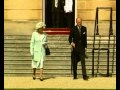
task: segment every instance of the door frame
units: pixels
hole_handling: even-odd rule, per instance
[[[43,20],[41,21],[45,22],[45,0],[42,0],[42,11],[43,9],[42,14],[42,18]]]

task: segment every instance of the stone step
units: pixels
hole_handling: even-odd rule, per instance
[[[21,48],[23,47],[19,48],[12,48],[8,47],[10,48],[4,48],[4,51],[5,53],[9,52],[7,53],[11,52],[14,53],[21,52],[27,54],[25,53],[30,53],[30,48]],[[71,48],[62,48],[64,47],[60,48],[60,47],[56,49],[57,48],[53,48],[49,47],[52,54],[53,53],[71,53]],[[109,47],[110,53],[114,53],[112,52],[116,53],[116,49],[110,48]],[[87,53],[92,53],[92,49],[88,48],[87,49]],[[105,52],[106,54],[106,51],[102,50],[100,50],[100,53],[104,53]],[[98,50],[95,50],[95,52],[98,52]]]
[[[55,61],[57,62],[53,61],[45,61],[44,64],[48,66],[48,65],[51,66],[62,66],[67,65],[65,66],[70,65],[71,65],[71,61],[70,60],[68,61]],[[11,65],[31,65],[31,61],[27,62],[29,61],[4,61],[5,64],[3,64],[7,66],[8,64],[8,66]],[[100,60],[99,63],[99,65],[104,65],[102,66],[107,65],[107,60]],[[91,61],[87,61],[86,59],[86,65],[92,65],[92,62]],[[111,59],[109,62],[109,65],[112,65],[113,63]],[[94,63],[97,65],[98,64],[98,60],[97,59]],[[116,65],[115,61],[114,60],[114,65]],[[82,63],[80,62],[79,62],[78,65]]]
[[[47,58],[45,59],[45,62],[48,62],[51,63],[54,62],[54,63],[63,62],[64,63],[66,61],[66,62],[71,62],[71,58],[70,57],[65,58],[65,57],[60,57],[59,58],[57,57],[57,58],[55,57],[55,58]],[[7,57],[10,58],[9,60],[6,59],[4,60],[4,64],[8,63],[9,62],[13,63],[13,62],[19,62],[20,63],[20,62],[23,62],[24,63],[24,62],[31,62],[32,59],[31,58],[27,60],[25,60],[25,57],[20,57],[20,58],[13,58],[13,57],[11,58],[11,57]],[[116,63],[116,57],[114,57],[114,60],[112,56],[109,60],[111,64],[114,61],[114,63]],[[100,62],[107,62],[107,58],[101,58],[99,59]],[[90,57],[88,59],[86,59],[86,64],[87,62],[92,63],[92,57],[91,58]],[[96,56],[94,60],[94,62],[98,62],[98,58]],[[62,58],[60,59],[60,58]],[[10,63],[9,64],[10,64]]]
[[[50,78],[61,77],[69,77],[73,78],[73,76],[70,72],[70,74],[61,74],[61,75],[54,73],[44,73],[44,77],[46,78]],[[17,77],[15,76],[22,77],[31,77],[32,79],[32,73],[25,73],[19,72],[21,73],[16,73],[8,74],[10,73],[5,73],[5,76],[14,77],[14,76]],[[107,75],[106,73],[101,75],[101,72],[100,74],[96,74],[98,75],[93,77],[107,77],[109,76],[105,76]],[[111,73],[109,77],[115,77],[116,77],[116,73],[112,73],[112,75]],[[82,74],[81,73],[77,75],[79,76],[77,77],[82,78]],[[39,79],[39,73],[36,73],[36,75]],[[88,77],[92,77],[91,73],[86,75],[90,76]],[[103,75],[104,75],[104,76],[103,76]]]
[[[21,49],[30,50],[30,46],[26,44],[27,45],[23,44],[4,44],[4,48],[5,50],[8,49]],[[52,44],[48,45],[50,49],[57,49],[55,50],[60,49],[66,49],[70,51],[71,50],[71,46],[69,45],[50,45]],[[95,48],[102,48],[108,48],[108,45],[104,45],[106,44],[102,45],[101,44],[100,47],[99,46],[99,45],[95,45]],[[88,51],[93,49],[93,45],[89,45],[91,44],[87,45],[87,49]],[[115,49],[116,51],[116,45],[114,46],[115,45],[111,45],[110,44],[109,49]]]
[[[31,70],[32,69],[31,64],[20,64],[22,65],[18,64],[19,65],[14,64],[16,65],[5,65],[4,67],[5,69],[3,70],[24,70],[22,71],[27,70]],[[51,70],[55,71],[60,70],[70,70],[71,69],[71,65],[53,65],[55,66],[50,65],[52,66],[48,65],[50,66],[44,65],[44,70]],[[107,64],[103,64],[105,65],[99,65],[99,70],[103,70],[101,69],[106,70],[107,70]],[[111,63],[109,66],[109,70],[112,70],[112,66],[114,71],[115,69],[116,71],[116,68],[114,64],[113,67]],[[92,65],[88,65],[87,63],[86,68],[88,70],[92,70]],[[80,69],[81,71],[81,64],[78,64],[77,69],[78,67],[78,71]],[[97,71],[97,67],[98,67],[96,63],[94,66],[94,70],[95,68]],[[17,67],[17,68],[16,69],[16,67]],[[39,69],[38,68],[38,70],[39,70]]]
[[[17,44],[21,43],[24,44],[28,44],[29,43],[30,45],[30,40],[22,39],[24,40],[4,40],[4,43],[7,44],[11,43],[12,44]],[[49,39],[48,44],[58,44],[56,45],[60,44],[64,45],[62,44],[68,45],[69,45],[69,44],[68,40],[62,40],[64,41],[56,40],[55,41],[53,40],[50,41]],[[108,44],[108,41],[106,40],[104,41],[102,41],[98,42],[100,41],[95,41],[95,44],[100,44],[98,43],[103,44]],[[116,41],[110,41],[110,44],[116,44]],[[88,44],[93,44],[93,41],[87,41]]]
[[[4,35],[4,39],[25,39],[28,40],[26,39],[30,40],[31,39],[31,35]],[[47,36],[50,41],[51,39],[54,40],[68,40],[69,35],[62,35],[62,37],[61,39],[61,35],[47,35]],[[108,40],[110,38],[107,36],[100,36],[102,37],[96,36],[95,39],[97,40],[101,39],[102,40]],[[92,36],[87,36],[88,41],[89,40],[93,40],[95,38]],[[110,39],[113,40],[115,39],[116,41],[116,36],[111,36]]]
[[[46,66],[44,65],[44,70],[47,70],[48,71],[50,70],[51,71],[57,72],[58,70],[68,70],[68,71],[71,70],[71,66],[54,66],[54,67],[53,66]],[[16,67],[10,67],[10,66],[12,66],[11,64],[10,66],[5,66],[4,68],[5,68],[4,70],[7,70],[7,71],[25,71],[25,70],[32,70],[32,68],[30,64],[28,67],[25,67],[24,68],[22,66],[21,67],[19,66],[17,68]],[[97,65],[94,66],[94,70],[97,70],[97,68],[98,68],[98,70],[106,70],[107,71],[107,65],[99,65],[99,69]],[[112,65],[109,65],[109,71],[112,71],[112,70],[115,72],[116,71],[116,66],[115,65],[112,66]],[[92,66],[89,65],[90,66],[86,65],[86,68],[87,70],[92,70]],[[82,70],[81,65],[77,67],[78,68],[78,70]],[[10,68],[9,68],[10,67]],[[39,70],[39,69],[38,69]],[[63,72],[64,73],[64,72]]]
[[[31,60],[32,60],[31,57],[29,49],[31,35],[14,35],[16,36],[10,35],[5,35],[4,38],[4,74],[7,75],[16,76],[21,75],[26,76],[26,75],[30,76],[32,75]],[[44,72],[46,76],[52,75],[53,76],[71,76],[71,47],[69,44],[68,39],[69,35],[48,35],[48,40],[49,44],[48,44],[51,51],[51,55],[47,56],[45,60],[44,67]],[[116,54],[116,41],[116,37],[112,36],[110,39],[110,63],[109,61],[110,68],[110,72],[111,72],[113,66],[114,73],[112,73],[112,75],[116,75]],[[86,59],[86,66],[88,74],[89,75],[93,74],[92,73],[92,55],[93,41],[94,37],[90,36],[88,36],[87,39],[87,44],[88,50],[87,48],[87,53],[89,57],[90,58]],[[106,51],[104,51],[100,50],[100,56],[99,71],[103,73],[103,72],[106,73],[107,69],[107,56]],[[106,37],[101,37],[101,38],[98,36],[94,39],[96,39],[95,46],[97,49],[99,46],[99,38],[101,41],[101,48],[107,48],[108,42],[107,40],[110,38]],[[95,51],[94,63],[95,69],[95,73],[97,69],[98,59],[98,51]],[[77,74],[81,75],[81,63],[79,61],[78,65],[78,69],[80,72]],[[113,51],[114,53],[114,59],[113,56]],[[37,72],[39,75],[39,70]]]
[[[71,61],[55,61],[57,62],[53,61],[53,62],[48,61],[50,62],[45,61],[44,64],[48,66],[66,66],[71,65]],[[31,65],[31,61],[27,62],[23,61],[24,62],[20,61],[22,62],[16,62],[18,61],[14,62],[10,61],[12,62],[5,62],[4,66],[5,64],[5,66],[14,65],[18,65],[22,67],[22,65]],[[102,66],[107,65],[107,60],[100,60],[99,63],[99,65],[104,65]],[[87,65],[91,66],[92,64],[92,62],[91,61],[87,61],[86,59],[86,65]],[[115,60],[114,63],[111,59],[109,62],[109,65],[114,65],[112,64],[116,65]],[[98,65],[98,60],[97,60],[93,63],[96,65]],[[81,65],[81,62],[79,62],[78,65]]]
[[[71,58],[70,57],[67,59],[62,57],[60,60],[58,56],[57,58],[48,58],[50,59],[46,58],[45,61],[45,62],[49,62],[50,63],[55,62],[53,63],[57,62],[55,63],[61,62],[62,63],[67,62],[71,62]],[[27,62],[31,62],[32,59],[26,60],[22,59],[24,60],[20,60],[19,58],[12,58],[8,57],[11,59],[7,60],[5,58],[4,63],[5,64],[8,62],[13,63],[11,62],[16,62],[20,63],[20,62],[24,63]],[[107,56],[105,57],[100,57],[99,60],[101,62],[107,62]],[[113,56],[109,57],[109,62],[114,62],[112,61],[116,62],[116,58],[115,56],[113,60],[113,57],[111,57]],[[86,59],[85,58],[86,62],[90,62],[91,64],[92,60],[92,57],[88,57],[90,58]],[[98,62],[98,57],[94,57],[94,62]],[[16,60],[15,61],[15,59],[16,59]]]
[[[58,72],[55,72],[56,70],[52,71],[54,70],[49,71],[51,70],[47,71],[49,70],[44,70],[43,75],[44,73],[44,77],[46,74],[46,76],[50,75],[57,76],[55,75],[62,76],[64,75],[65,77],[66,75],[69,76],[67,75],[71,76],[71,70],[60,70],[62,69],[58,70],[56,71]],[[6,76],[6,74],[12,75],[10,74],[17,75],[19,76],[20,73],[22,77],[23,76],[25,75],[23,74],[29,74],[30,77],[32,74],[32,69],[30,70],[22,71],[14,70],[10,71],[6,70],[4,70]],[[107,74],[106,68],[104,71],[103,68],[101,72],[101,69],[98,74],[99,76],[99,73],[103,74]],[[91,70],[87,70],[87,75],[91,75],[90,76],[92,75]],[[83,71],[79,70],[78,71],[78,76],[81,75],[83,74],[81,72]],[[115,75],[116,72],[113,73],[111,71],[108,73],[112,73],[113,74],[111,75]],[[39,70],[38,71],[37,69],[36,74],[39,75]],[[94,72],[95,74],[98,72]],[[96,70],[95,69],[95,71],[96,71]],[[64,72],[64,73],[63,74],[63,72]]]
[[[62,52],[67,51],[68,52],[69,51],[70,53],[72,48],[68,46],[69,47],[65,46],[66,47],[63,46],[62,48],[62,44],[61,46],[49,46],[50,50],[54,52],[55,51],[61,51],[59,52],[64,51]],[[11,51],[9,50],[14,51],[29,51],[30,53],[30,47],[17,47],[19,46],[15,47],[13,46],[11,47],[4,47],[5,52],[6,51]],[[115,53],[116,51],[116,46],[115,48],[113,47],[109,47],[110,52],[112,52],[114,50]],[[87,52],[91,52],[91,51],[93,48],[94,47],[89,48],[91,47],[87,47]],[[107,47],[103,46],[104,47],[95,46],[94,48],[101,48],[99,49],[104,48],[109,48],[106,46]],[[100,52],[104,51],[106,50],[100,50]]]
[[[69,77],[73,78],[73,76],[70,72],[70,74],[62,74],[60,75],[52,73],[44,73],[44,77],[46,78],[50,78],[61,77]],[[7,74],[6,72],[5,76],[14,77],[14,76],[17,77],[15,76],[22,77],[20,76],[25,77],[31,77],[32,79],[32,73],[23,73],[21,72],[19,73],[15,74],[17,73],[9,74],[10,73]],[[102,77],[107,77],[109,76],[105,76],[107,75],[106,73],[102,75],[100,74],[96,74],[98,75],[93,77],[99,77],[97,76]],[[111,73],[109,77],[115,77],[116,77],[116,73],[112,73],[112,76]],[[78,74],[78,77],[81,78],[82,78],[82,74]],[[92,77],[91,73],[87,75],[90,77]],[[36,74],[39,79],[39,73],[36,73]],[[104,76],[103,76],[103,75],[104,75]]]
[[[14,46],[18,47],[16,46],[21,46],[22,45],[24,47],[29,47],[30,45],[30,43],[4,43],[4,47],[9,47]],[[54,46],[52,47],[57,46],[66,46],[70,47],[70,44],[69,43],[63,44],[59,44],[50,43],[47,45]],[[93,46],[93,42],[88,41],[87,46]],[[100,43],[100,47],[102,45],[107,46],[108,45],[107,41],[106,43]],[[110,45],[115,45],[116,47],[116,43],[110,43]],[[98,43],[95,43],[95,45],[99,45],[99,41]],[[57,41],[55,42],[57,43]]]
[[[66,73],[63,73],[59,72],[61,73],[53,72],[44,72],[44,77],[46,77],[51,76],[49,77],[53,76],[51,77],[55,76],[53,77],[60,76],[72,76],[71,73],[67,72],[69,73],[64,72]],[[10,73],[10,71],[7,73],[5,73],[5,76],[31,76],[32,78],[32,72],[25,72],[27,73],[23,72],[17,72],[17,71]],[[39,72],[37,70],[36,74],[39,78]]]
[[[51,68],[47,69],[49,68],[44,68],[44,73],[47,72],[47,73],[51,72],[54,73],[58,73],[56,72],[63,74],[63,70],[65,74],[66,73],[71,73],[71,67],[63,68],[58,68],[57,66],[55,70],[55,68]],[[19,72],[28,73],[28,72],[32,73],[32,68],[30,67],[29,69],[25,68],[26,69],[14,69],[6,70],[5,68],[4,72],[7,73],[14,73],[12,72],[16,73],[18,72],[19,74]],[[107,72],[107,71],[106,67],[102,68],[100,67],[98,71],[103,72]],[[87,73],[91,73],[92,71],[92,69],[87,67],[86,66]],[[77,68],[79,69],[77,69],[80,74],[82,71],[81,67],[81,66]],[[97,72],[97,68],[95,66],[94,72]],[[112,72],[112,69],[109,69],[109,72]],[[114,72],[117,72],[115,70],[114,68]],[[36,70],[39,71],[39,69]]]
[[[48,66],[48,67],[44,66],[44,71],[50,72],[49,71],[52,71],[53,72],[63,71],[66,70],[66,72],[70,72],[71,71],[71,66],[69,66],[68,67],[67,66],[65,67],[65,66],[62,66],[60,67],[60,66],[57,66],[57,67],[55,66],[53,67]],[[18,71],[21,72],[21,71],[25,73],[25,71],[32,71],[32,67],[29,67],[27,68],[26,66],[25,68],[20,68],[19,66],[17,69],[15,67],[14,68],[5,67],[4,71],[5,73],[8,73],[8,72],[5,72],[5,71],[9,71],[10,72],[11,71],[11,74],[12,72],[15,72],[15,71],[18,72]],[[99,68],[97,69],[97,66],[94,66],[94,71],[96,72],[96,71],[107,71],[107,66],[99,66]],[[116,68],[115,65],[114,66],[109,66],[109,72],[112,72],[112,70],[115,72],[116,72]],[[86,69],[89,72],[92,71],[92,66],[86,66]],[[79,72],[79,70],[82,70],[81,66],[79,66],[77,68]],[[112,67],[115,67],[112,69]],[[61,72],[61,73],[64,73],[64,72]],[[36,69],[39,70],[39,69]],[[55,68],[54,67],[55,67]],[[88,70],[89,70],[89,71]],[[81,72],[80,72],[81,73]]]
[[[50,55],[52,56],[47,56],[46,59],[49,58],[49,59],[58,60],[60,58],[64,60],[64,59],[69,58],[70,60],[71,56],[72,55],[66,56],[68,55]],[[30,55],[29,57],[25,55],[24,56],[14,55],[16,56],[10,55],[12,56],[4,56],[4,57],[13,59],[16,58],[20,59],[25,58],[32,58]],[[107,55],[101,55],[103,56],[99,56],[100,60],[103,60],[101,59],[106,60],[107,59]],[[94,60],[97,60],[98,59],[98,55],[94,55]],[[92,55],[89,55],[88,58],[90,60],[92,60]],[[112,59],[113,57],[113,55],[111,55],[108,57]],[[114,56],[114,60],[116,57],[117,56]]]
[[[7,70],[8,69],[8,70],[11,70],[11,69],[26,69],[26,68],[31,68],[31,63],[28,63],[28,64],[23,64],[23,63],[19,64],[18,63],[12,63],[12,64],[4,64],[4,69],[6,69]],[[63,63],[58,64],[58,63],[51,63],[51,64],[48,64],[46,63],[44,64],[44,69],[60,69],[60,68],[66,69],[66,68],[71,68],[71,63],[68,63],[68,64],[63,64]],[[94,66],[96,69],[99,66],[99,68],[107,68],[107,62],[105,62],[103,63],[103,62],[100,62],[100,64],[98,65],[98,63],[96,62],[94,63]],[[109,62],[109,68],[111,69],[113,67],[114,69],[116,69],[116,65],[114,61],[114,64],[112,64],[112,62],[111,63]],[[86,68],[88,68],[88,69],[92,69],[92,63],[86,62]],[[78,64],[78,68],[80,66],[81,69],[81,63]],[[16,68],[17,65],[17,68]],[[98,65],[98,66],[97,65]],[[24,67],[23,67],[24,66]]]
[[[60,58],[62,59],[58,58],[53,59],[55,58],[45,58],[45,62],[48,63],[59,63],[57,62],[61,63],[59,62],[64,63],[66,63],[71,62],[71,58],[70,57],[68,58]],[[5,57],[4,61],[5,65],[7,62],[8,64],[14,62],[18,63],[16,62],[20,63],[20,62],[24,63],[27,62],[25,63],[31,62],[32,59],[30,58],[31,59],[27,59],[23,58],[25,59],[15,58],[10,58],[6,59]],[[100,58],[102,57],[99,58],[100,62],[106,62],[107,60],[107,58]],[[89,59],[85,59],[87,63],[88,62],[92,62],[92,57],[87,58]],[[94,59],[96,63],[98,61],[98,57],[96,57]],[[113,60],[112,56],[109,60],[111,62]],[[114,60],[115,62],[115,58],[114,56]]]
[[[71,57],[67,57],[67,58],[66,57],[55,57],[55,58],[52,58],[50,57],[45,59],[45,61],[49,61],[49,62],[59,62],[62,61],[62,62],[66,61],[67,62],[67,61],[70,61],[71,62]],[[23,60],[19,60],[22,59],[22,57],[14,58],[14,57],[11,58],[11,57],[7,57],[11,59],[7,60],[5,59],[4,62],[8,62],[11,61],[12,62],[12,61],[15,62],[16,61],[16,62],[27,62],[33,60],[31,58],[29,60],[27,60],[26,61],[24,59]],[[106,62],[107,61],[107,56],[104,57],[101,57],[99,59],[100,62],[104,62],[105,61]],[[109,62],[111,62],[113,61],[116,62],[116,57],[114,57],[114,60],[112,56],[109,57]],[[88,57],[88,59],[85,59],[86,60],[86,62],[92,62],[92,57]],[[98,57],[94,57],[94,62],[97,62],[98,61]],[[23,58],[24,58],[24,57]],[[61,59],[60,59],[61,58]],[[16,60],[15,60],[16,59]]]
[[[29,49],[19,48],[4,48],[4,53],[6,53],[6,54],[11,52],[13,54],[22,53],[26,54],[30,54],[30,50]],[[51,55],[52,54],[56,54],[54,53],[61,54],[66,54],[64,53],[69,54],[71,54],[71,49],[65,49],[67,48],[63,49],[62,48],[60,49],[61,48],[56,49],[54,48],[50,48]],[[99,54],[104,53],[104,54],[108,51],[106,50],[94,50],[95,55],[96,54],[99,52],[101,53]],[[116,49],[111,49],[113,48],[109,49],[109,53],[113,53],[113,51],[115,55],[116,53]],[[92,49],[87,49],[87,51],[85,51],[89,54],[92,54]],[[49,54],[49,56],[50,56],[50,55]]]
[[[24,57],[28,56],[26,57],[30,56],[29,57],[31,56],[30,53],[16,52],[12,52],[10,51],[8,52],[9,51],[5,52],[4,53],[5,58],[7,56],[13,57],[16,56],[21,57],[26,56]],[[69,56],[70,58],[71,54],[70,52],[64,52],[60,51],[62,52],[58,51],[60,52],[51,52],[51,55],[48,55],[48,57],[53,57],[51,56],[60,57],[58,56],[63,57],[68,57]],[[105,51],[102,52],[101,53],[100,51],[99,56],[103,57],[107,56],[107,52]],[[94,54],[94,56],[98,56],[98,51],[95,51]],[[88,53],[89,57],[92,56],[92,53]],[[109,56],[112,56],[113,55],[112,51]],[[116,57],[116,54],[115,55]]]

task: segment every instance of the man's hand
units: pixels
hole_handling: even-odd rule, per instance
[[[71,45],[72,46],[75,48],[75,43],[72,42]]]

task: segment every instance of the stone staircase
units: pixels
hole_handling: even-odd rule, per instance
[[[4,75],[7,76],[30,76],[32,75],[31,60],[31,56],[29,50],[30,38],[32,37],[29,35],[4,35]],[[71,76],[71,48],[68,42],[68,35],[62,35],[56,34],[58,35],[48,35],[48,37],[49,47],[51,51],[51,55],[47,56],[46,59],[44,66],[44,75],[47,76]],[[116,38],[115,36],[111,36],[110,47],[110,72],[114,77],[116,74]],[[92,56],[93,40],[93,36],[88,36],[87,39],[88,47],[87,51],[88,57],[88,59],[86,59],[86,63],[87,73],[90,77],[92,73]],[[102,73],[106,73],[107,71],[107,55],[104,51],[100,51],[100,55],[99,72]],[[107,47],[108,43],[108,37],[104,37],[101,37],[101,42],[100,47]],[[95,55],[95,73],[97,69],[97,64],[98,54],[96,50]],[[79,61],[78,66],[78,75],[82,76],[81,75],[81,64]],[[99,45],[99,40],[98,38],[94,46],[98,47]],[[113,73],[112,70],[112,63],[113,65]],[[39,72],[39,70],[37,70],[37,75]],[[114,60],[113,57],[113,51],[114,53]]]

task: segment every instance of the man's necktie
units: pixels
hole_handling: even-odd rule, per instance
[[[79,32],[81,36],[81,27],[79,25]]]

